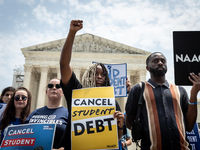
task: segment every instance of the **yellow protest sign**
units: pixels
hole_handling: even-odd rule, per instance
[[[75,90],[73,90],[72,99],[72,112],[71,128],[72,150],[77,150],[82,149],[80,150],[97,149],[114,149],[118,148],[118,142],[117,123],[116,119],[113,119],[113,115],[115,111],[115,103],[114,92],[113,87],[96,87],[94,88],[90,88]]]

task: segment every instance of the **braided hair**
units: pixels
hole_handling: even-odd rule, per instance
[[[110,81],[107,70],[104,65],[105,64],[99,63],[94,63],[89,66],[88,67],[85,72],[82,78],[82,86],[85,88],[92,87],[96,87],[96,83],[95,79],[96,71],[97,66],[101,66],[103,70],[103,74],[105,75],[105,82],[103,86],[110,86]]]

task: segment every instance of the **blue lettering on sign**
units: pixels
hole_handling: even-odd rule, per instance
[[[114,86],[116,86],[125,85],[126,83],[126,77],[122,77],[118,78],[110,79],[110,84]]]
[[[115,69],[113,69],[113,78],[117,77],[119,74],[120,73],[119,70]]]
[[[197,136],[187,136],[187,137],[190,143],[191,142],[197,142]]]
[[[195,144],[190,144],[192,148],[192,150],[196,150]]]
[[[115,66],[109,65],[105,65],[106,68],[108,72],[108,74],[110,81],[111,86],[114,86],[114,94],[117,95],[122,95],[124,93],[124,89],[126,89],[126,81],[127,77],[122,75],[121,74],[121,70],[114,67]]]
[[[190,132],[186,132],[188,131],[185,132],[189,135],[193,134],[194,136],[195,134],[194,129]]]
[[[111,80],[111,67],[113,66],[108,65],[107,67],[109,71],[108,70],[108,75]]]
[[[118,92],[120,96],[121,94],[122,96],[122,90],[124,87],[125,86],[121,86],[117,87],[114,87],[114,91],[116,95],[117,91],[120,91]]]

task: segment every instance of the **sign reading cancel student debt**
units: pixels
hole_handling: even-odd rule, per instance
[[[174,31],[173,34],[174,55],[174,66],[175,80],[175,84],[180,85],[192,85],[192,82],[188,79],[189,73],[195,72],[193,73],[198,74],[200,71],[199,67],[200,65],[200,31]]]
[[[72,150],[77,150],[82,149],[80,150],[97,149],[114,149],[118,148],[118,142],[117,123],[116,119],[113,119],[113,115],[115,111],[115,103],[114,92],[113,87],[98,87],[94,88],[90,88],[75,90],[73,90],[72,101],[72,117],[71,126],[72,134],[71,132],[72,146]]]
[[[43,150],[41,149],[47,150],[51,150],[53,145],[54,134],[55,130],[55,124],[27,124],[23,125],[15,125],[9,126],[2,142],[1,146],[1,150]]]

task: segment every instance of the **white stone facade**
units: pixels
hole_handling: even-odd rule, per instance
[[[112,64],[127,63],[127,75],[132,85],[146,80],[146,68],[145,61],[150,52],[149,52],[132,47],[109,40],[96,36],[85,33],[87,34],[77,35],[74,42],[71,63],[72,68],[80,82],[82,80],[82,76],[87,67],[94,61],[108,64]],[[45,91],[49,80],[53,78],[60,78],[59,60],[60,58],[61,50],[64,44],[65,40],[63,39],[54,41],[37,45],[24,48],[21,49],[23,54],[25,58],[24,73],[24,79],[23,86],[27,87],[31,91],[32,95],[32,103],[31,110],[42,107],[46,104],[46,96]],[[127,98],[117,98],[117,99],[123,112]],[[63,97],[62,105],[66,106],[66,103]]]

